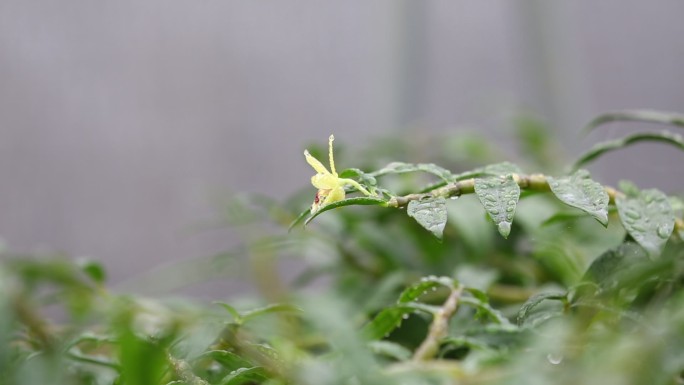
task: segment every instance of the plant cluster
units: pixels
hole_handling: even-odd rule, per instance
[[[541,123],[529,117],[517,121],[518,135],[529,159],[524,167],[500,160],[492,144],[473,136],[444,137],[411,145],[398,140],[386,140],[358,156],[372,172],[354,168],[336,171],[331,136],[328,150],[329,168],[320,163],[321,151],[305,151],[305,159],[316,171],[311,181],[317,191],[312,205],[310,188],[283,203],[259,196],[237,196],[223,204],[224,222],[244,231],[244,245],[238,250],[181,265],[173,276],[248,276],[260,294],[210,304],[189,300],[148,298],[107,290],[104,270],[98,263],[5,254],[0,269],[0,384],[186,385],[289,384],[684,384],[684,205],[680,197],[622,182],[616,189],[596,182],[583,167],[605,153],[645,141],[663,142],[684,150],[684,139],[671,132],[637,134],[595,145],[563,174],[553,169],[558,163],[552,139]],[[645,121],[684,127],[683,116],[652,111],[624,111],[600,116],[589,125],[590,130],[612,121]],[[432,163],[384,163],[415,152],[420,145],[430,149]],[[278,270],[280,259],[301,266],[301,274],[287,281]]]

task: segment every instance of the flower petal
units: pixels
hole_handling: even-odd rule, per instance
[[[330,174],[330,173],[325,167],[322,163],[312,156],[308,151],[309,150],[305,150],[304,153],[307,163],[312,166],[317,173],[322,174]]]
[[[345,196],[345,192],[343,187],[339,186],[337,187],[332,189],[328,195],[323,202],[322,205],[323,206],[339,201],[344,200]]]
[[[339,187],[341,184],[339,178],[338,178],[331,174],[323,174],[319,173],[311,177],[311,182],[313,186],[319,189],[325,189],[327,190]]]

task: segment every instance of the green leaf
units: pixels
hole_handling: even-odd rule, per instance
[[[603,253],[592,262],[582,278],[582,282],[594,282],[598,287],[603,289],[610,285],[614,284],[611,279],[622,270],[626,269],[647,258],[647,254],[643,248],[634,242],[626,242],[615,248],[607,251]]]
[[[620,197],[616,198],[616,204],[621,221],[627,231],[649,254],[652,257],[659,255],[673,231],[675,219],[673,211],[666,195],[656,189],[643,190],[639,196],[635,198],[627,197]]]
[[[361,332],[364,338],[372,340],[386,337],[396,328],[400,326],[402,321],[408,318],[409,314],[413,313],[422,312],[426,314],[433,315],[440,311],[441,307],[415,302],[406,302],[394,306],[388,307],[379,312],[372,321],[369,322],[363,327]]]
[[[437,188],[445,186],[448,182],[453,182],[480,177],[487,177],[504,176],[512,173],[517,174],[521,174],[522,170],[515,164],[508,162],[499,163],[488,165],[484,167],[481,167],[454,175],[452,175],[448,181],[443,180],[437,183],[432,184],[420,190],[421,193],[429,192]]]
[[[340,178],[349,178],[353,179],[356,178],[362,184],[370,187],[378,185],[375,177],[359,169],[355,168],[350,168],[342,171],[339,175]]]
[[[290,231],[296,226],[300,223],[309,215],[310,215],[311,208],[307,208],[299,214],[290,224],[288,227],[288,232]]]
[[[637,185],[630,181],[626,180],[621,180],[618,182],[618,186],[619,190],[623,192],[626,196],[631,197],[637,197],[641,194],[641,190],[639,189]]]
[[[222,379],[218,384],[225,385],[238,385],[248,383],[260,383],[267,378],[266,373],[264,369],[260,367],[254,367],[250,368],[241,368],[236,370],[227,376]]]
[[[411,351],[399,344],[394,342],[386,341],[372,341],[367,344],[373,353],[386,356],[394,359],[398,361],[404,361],[409,359],[412,355]]]
[[[485,350],[489,349],[489,345],[486,343],[475,338],[463,336],[458,337],[449,337],[442,340],[442,345],[446,348],[456,348],[465,347],[476,350]]]
[[[502,162],[485,166],[482,170],[482,175],[497,176],[504,176],[510,174],[522,174],[522,171],[519,166],[509,162]]]
[[[452,180],[453,175],[450,171],[431,163],[427,164],[415,164],[400,162],[392,162],[383,168],[369,174],[370,176],[377,177],[389,174],[400,174],[420,171],[429,173],[437,176],[443,180],[448,181]]]
[[[453,288],[454,284],[452,279],[448,277],[443,277],[430,276],[422,278],[419,282],[408,287],[402,292],[398,301],[400,304],[414,301],[420,297],[423,294],[430,290],[436,290],[437,287],[442,286]]]
[[[476,194],[490,217],[497,225],[499,233],[506,239],[510,233],[512,222],[520,194],[520,188],[513,178],[511,174],[505,177],[491,177],[483,179],[477,178],[474,185]]]
[[[584,170],[580,170],[569,176],[558,178],[548,177],[547,179],[552,192],[561,202],[584,211],[592,216],[604,226],[608,226],[608,212],[609,196],[602,185],[592,180],[588,171]]]
[[[94,261],[88,260],[83,261],[79,261],[78,264],[81,269],[95,282],[99,284],[104,284],[107,278],[105,269],[101,263]]]
[[[684,140],[681,135],[676,134],[665,131],[660,133],[640,133],[632,135],[619,139],[602,142],[597,144],[588,151],[579,157],[572,167],[573,170],[577,170],[583,165],[595,160],[606,153],[623,148],[636,143],[648,141],[670,144],[684,151]]]
[[[548,293],[543,293],[537,294],[529,298],[523,305],[520,309],[517,316],[517,323],[520,327],[528,317],[532,310],[545,300],[550,300],[567,301],[567,293],[551,292]]]
[[[306,225],[312,221],[316,217],[324,212],[340,207],[355,205],[369,205],[384,206],[386,205],[386,201],[382,199],[374,197],[355,197],[346,199],[326,205],[321,208],[316,212],[309,217],[304,223]]]
[[[595,118],[586,126],[585,131],[588,132],[606,123],[617,121],[633,121],[642,122],[663,124],[681,127],[684,127],[684,115],[677,113],[652,110],[638,109],[633,110],[614,111],[603,114]]]
[[[254,365],[244,358],[235,353],[229,351],[223,350],[211,350],[204,353],[197,357],[196,361],[205,358],[210,358],[217,362],[226,368],[231,370],[235,370],[241,368],[251,367]]]
[[[569,222],[580,220],[586,218],[586,214],[582,212],[575,211],[569,212],[563,211],[556,213],[549,217],[540,224],[540,227],[548,226],[560,223]]]
[[[408,317],[409,314],[416,310],[410,306],[393,306],[382,310],[376,315],[374,319],[365,325],[362,330],[362,335],[366,338],[372,340],[380,339],[387,336],[396,328],[400,325],[405,316]]]
[[[407,208],[407,214],[418,222],[422,226],[434,234],[437,238],[442,239],[443,233],[447,219],[446,200],[442,197],[437,197],[431,198],[410,201]]]
[[[233,317],[233,321],[238,324],[242,323],[243,319],[239,312],[232,306],[228,304],[221,302],[217,301],[213,303],[222,307]]]
[[[477,311],[477,316],[483,318],[489,318],[497,324],[507,326],[511,325],[510,321],[498,310],[494,309],[489,303],[480,296],[468,297],[470,296],[464,296],[459,299],[460,304],[466,305],[474,307]]]
[[[296,313],[300,313],[301,309],[293,305],[289,304],[272,304],[259,308],[255,309],[245,312],[241,315],[243,323],[251,319],[256,318],[263,315],[268,314],[279,312]]]

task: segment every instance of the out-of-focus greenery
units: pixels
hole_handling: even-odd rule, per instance
[[[679,198],[625,184],[619,189],[605,188],[583,173],[535,176],[537,172],[556,172],[563,160],[553,156],[554,141],[538,120],[527,117],[516,120],[523,156],[516,167],[492,144],[471,134],[424,138],[382,139],[364,149],[340,149],[338,164],[358,168],[340,173],[379,193],[373,199],[349,196],[334,211],[323,208],[307,227],[288,228],[294,219],[306,217],[316,189],[309,186],[284,202],[281,197],[235,196],[222,205],[221,222],[245,235],[242,247],[218,256],[156,272],[155,281],[202,273],[197,279],[215,279],[216,271],[230,267],[232,280],[240,276],[254,283],[260,295],[243,298],[216,296],[216,303],[125,295],[107,288],[105,270],[95,262],[74,261],[63,256],[14,255],[4,251],[0,268],[0,385],[77,384],[161,385],[241,384],[684,384],[684,252],[681,223],[684,207]],[[613,143],[596,147],[580,159],[583,164],[619,147]],[[298,276],[287,281],[278,272],[280,262],[304,267]],[[677,146],[679,136],[667,133],[662,140]],[[325,148],[309,148],[321,160],[327,156]],[[410,154],[426,164],[387,163],[412,160]],[[637,111],[626,117],[649,119]]]

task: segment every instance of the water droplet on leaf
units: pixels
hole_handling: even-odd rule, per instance
[[[550,363],[554,365],[557,365],[561,363],[563,359],[563,357],[564,356],[560,355],[550,353],[548,354],[547,355],[547,359],[549,362]]]
[[[662,238],[665,239],[669,238],[670,234],[671,234],[671,230],[668,226],[662,225],[657,228],[657,235]]]
[[[638,219],[642,216],[637,212],[632,210],[626,210],[625,213],[626,216],[632,219]]]

